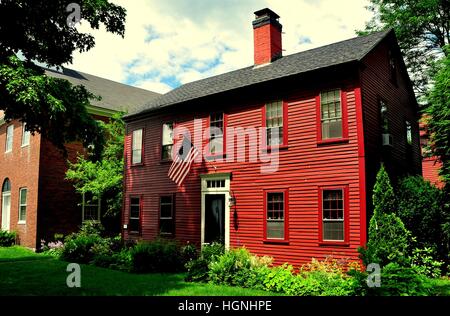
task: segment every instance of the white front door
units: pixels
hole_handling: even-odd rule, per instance
[[[2,213],[2,222],[1,229],[5,231],[9,231],[10,229],[10,212],[11,200],[11,196],[10,192],[4,192],[6,193],[2,193],[2,207],[1,211]]]
[[[202,244],[209,244],[215,241],[222,242],[228,250],[229,246],[230,240],[230,207],[229,203],[230,195],[230,174],[224,174],[201,175],[202,184],[201,197],[201,240]]]

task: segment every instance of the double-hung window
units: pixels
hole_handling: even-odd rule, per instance
[[[165,196],[161,196],[160,199],[160,235],[173,235],[175,231],[174,212],[174,202],[173,195],[169,195]]]
[[[225,116],[223,112],[217,112],[219,113],[214,113],[210,115],[209,124],[210,137],[209,148],[209,153],[212,155],[224,154],[224,142],[225,120]]]
[[[11,152],[13,147],[14,126],[15,125],[10,125],[7,127],[6,134],[6,141],[5,152]]]
[[[140,226],[141,214],[141,198],[139,197],[131,197],[130,200],[130,205],[129,224],[128,229],[130,233],[140,233],[140,229],[141,225]]]
[[[346,242],[347,231],[346,222],[348,216],[347,187],[337,187],[335,188],[321,188],[319,192],[320,198],[319,196],[321,224],[321,233],[320,240],[324,242]]]
[[[282,101],[274,101],[276,102],[267,103],[265,107],[265,122],[263,122],[265,125],[266,143],[267,147],[286,145],[285,143],[286,137],[285,133],[287,132],[285,124],[285,119],[286,112]]]
[[[132,164],[141,164],[142,162],[142,157],[143,137],[143,129],[138,129],[133,131],[132,138]]]
[[[287,225],[287,213],[288,209],[287,204],[288,199],[287,194],[287,190],[271,190],[269,191],[265,191],[265,239],[268,241],[274,240],[275,241],[286,241],[288,236]]]
[[[27,188],[21,188],[19,192],[19,223],[25,223],[26,219],[27,205]]]
[[[27,131],[26,127],[26,123],[24,122],[22,125],[22,147],[27,146],[30,144],[30,131]]]
[[[341,90],[333,90],[320,93],[320,104],[321,140],[335,139],[344,138],[344,125],[343,127],[344,120],[343,109],[341,97]]]
[[[173,123],[171,122],[167,122],[169,123],[164,123],[162,127],[162,142],[161,159],[164,160],[171,160],[172,158],[173,138]]]

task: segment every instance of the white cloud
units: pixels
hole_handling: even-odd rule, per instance
[[[246,1],[234,0],[211,1],[199,0],[161,0],[111,0],[127,9],[126,30],[125,39],[107,32],[103,29],[94,32],[85,25],[80,26],[80,30],[91,32],[95,37],[97,46],[88,52],[74,54],[74,62],[69,67],[95,75],[149,89],[158,92],[165,92],[177,85],[240,68],[253,64],[253,30],[251,24],[254,17],[253,12],[264,7],[269,7],[281,16],[280,21],[283,25],[283,45],[285,55],[345,39],[354,37],[354,30],[363,27],[365,22],[370,18],[370,13],[363,7],[368,4],[366,0],[345,0],[341,1],[329,0],[250,0]]]

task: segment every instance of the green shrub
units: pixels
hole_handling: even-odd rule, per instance
[[[16,240],[17,235],[16,232],[9,232],[1,230],[0,231],[0,247],[9,247],[14,245]]]
[[[441,275],[441,268],[444,263],[442,261],[434,260],[435,254],[432,248],[427,247],[423,248],[415,248],[413,251],[411,261],[411,266],[420,274],[428,277],[435,278],[439,278]]]
[[[74,233],[66,237],[63,249],[61,255],[61,259],[72,262],[83,263],[91,263],[95,256],[103,255],[106,256],[112,254],[111,247],[111,239],[107,238],[102,238],[100,234],[103,230],[101,223],[91,222],[85,222],[78,233]]]
[[[161,272],[174,272],[181,271],[183,267],[182,257],[179,248],[175,242],[167,241],[162,239],[149,242],[140,242],[134,247],[130,249],[132,271],[136,273]]]
[[[443,197],[443,191],[437,188],[420,176],[411,176],[405,178],[400,181],[398,191],[398,216],[401,218],[407,229],[409,229],[416,238],[420,246],[432,246],[441,247],[442,227]]]
[[[97,266],[107,268],[123,271],[129,272],[131,269],[131,255],[129,249],[123,249],[119,252],[115,252],[111,255],[102,254],[98,254],[94,256],[92,263]]]
[[[205,282],[209,281],[209,264],[220,256],[224,253],[224,246],[219,243],[213,243],[210,245],[204,245],[201,252],[200,256],[197,258],[189,261],[184,265],[187,270],[187,275],[185,280],[189,282]]]
[[[381,287],[377,288],[373,288],[373,292],[375,295],[392,296],[419,296],[428,295],[430,291],[425,277],[419,275],[415,269],[406,267],[403,267],[396,263],[390,263],[381,270]]]
[[[198,258],[198,252],[196,247],[192,244],[188,243],[188,244],[182,247],[181,250],[181,254],[184,264],[186,264],[189,262]]]
[[[201,252],[201,256],[206,260],[209,262],[216,260],[216,258],[224,254],[225,250],[225,248],[223,244],[215,242],[214,242],[210,245],[204,245]]]
[[[61,256],[63,260],[71,262],[84,263],[90,263],[93,259],[95,255],[104,254],[106,255],[107,249],[107,242],[98,235],[79,235],[75,234],[67,237],[64,246]]]
[[[382,165],[377,175],[377,180],[374,187],[373,193],[374,213],[369,224],[369,238],[366,247],[359,249],[364,264],[377,263],[384,266],[391,262],[395,262],[405,266],[409,265],[409,246],[412,241],[411,233],[407,230],[402,221],[398,216],[393,213],[395,209],[396,202],[392,187],[387,173]]]
[[[251,272],[251,254],[244,248],[240,248],[227,251],[209,264],[209,277],[212,283],[217,284],[244,286],[248,277]]]
[[[383,266],[391,262],[395,262],[405,266],[409,266],[409,250],[412,240],[411,233],[407,230],[399,217],[394,214],[377,213],[372,216],[369,225],[369,239],[366,248],[359,248],[363,261],[365,265],[372,263],[377,263]]]

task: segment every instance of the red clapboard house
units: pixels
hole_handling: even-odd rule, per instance
[[[127,240],[151,240],[162,237],[199,245],[219,240],[229,247],[245,247],[255,254],[273,256],[277,264],[288,262],[297,265],[332,254],[338,258],[357,258],[356,248],[366,243],[367,223],[371,213],[371,196],[377,170],[383,161],[393,178],[406,174],[421,174],[421,162],[417,102],[393,31],[375,33],[287,56],[282,56],[282,29],[278,15],[268,8],[255,12],[256,18],[253,22],[255,65],[184,85],[151,101],[142,109],[126,117],[127,127],[125,146],[126,161],[123,224],[123,237]],[[180,153],[185,158],[188,153],[194,160],[188,168],[188,173],[179,186],[168,174],[173,165],[172,159],[180,160]],[[187,138],[199,153],[195,156],[188,147],[179,148]]]
[[[427,117],[423,116],[420,122],[420,139],[422,151],[422,170],[424,179],[428,181],[432,184],[439,188],[444,188],[444,183],[440,177],[439,172],[442,166],[442,162],[436,157],[430,155],[427,148],[430,136],[425,122]]]

